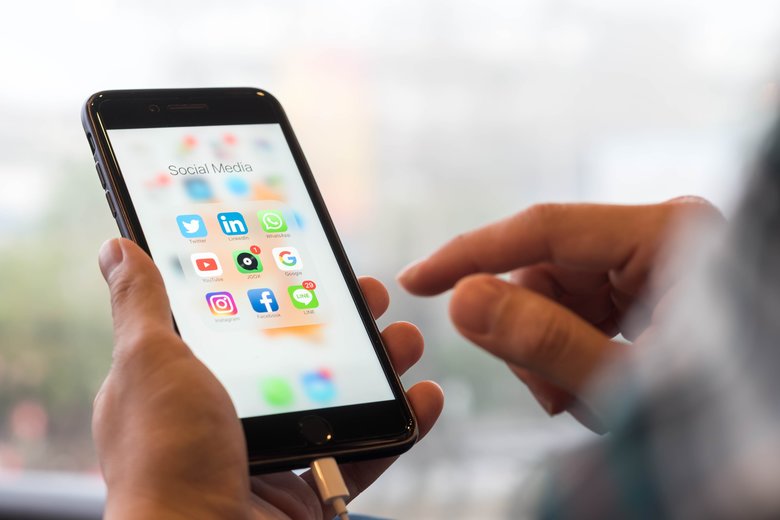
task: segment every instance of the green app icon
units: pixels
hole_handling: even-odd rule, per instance
[[[258,219],[264,231],[268,233],[281,233],[287,231],[288,227],[285,220],[280,211],[272,210],[258,211]]]
[[[294,396],[292,386],[283,377],[269,377],[261,380],[261,392],[266,401],[271,405],[281,407],[291,405],[294,400]]]
[[[256,274],[263,271],[263,266],[258,255],[249,250],[238,250],[233,252],[234,263],[238,271],[245,274]]]
[[[300,285],[288,287],[288,293],[294,307],[300,309],[310,309],[317,308],[319,304],[317,297],[313,290],[309,290]]]

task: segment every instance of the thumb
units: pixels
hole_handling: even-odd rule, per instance
[[[126,239],[111,239],[104,243],[99,252],[99,265],[110,291],[115,338],[117,342],[148,333],[153,330],[173,332],[173,325],[170,307],[162,277],[150,257],[136,244]]]
[[[594,374],[623,349],[600,331],[564,307],[532,291],[500,280],[490,275],[472,275],[461,280],[456,286],[450,305],[451,317],[460,334],[511,365],[523,368],[575,396],[579,395]]]

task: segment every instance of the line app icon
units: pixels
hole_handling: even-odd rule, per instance
[[[319,303],[314,290],[305,289],[302,285],[288,287],[288,293],[294,307],[298,309],[313,309],[318,307]]]

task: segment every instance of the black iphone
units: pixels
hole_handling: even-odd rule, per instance
[[[267,92],[252,88],[102,91],[88,98],[81,117],[110,209],[123,236],[132,239],[150,254],[164,278],[176,326],[183,339],[225,387],[244,426],[251,472],[256,473],[302,467],[322,456],[334,456],[339,462],[395,455],[409,449],[418,436],[416,422],[303,154],[280,103]]]

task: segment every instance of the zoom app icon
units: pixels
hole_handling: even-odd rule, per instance
[[[239,272],[245,274],[257,274],[263,271],[263,266],[259,256],[259,247],[253,252],[254,247],[249,250],[238,250],[233,252],[234,264]]]
[[[288,229],[285,219],[280,211],[272,210],[258,211],[258,219],[264,231],[268,233],[279,233],[286,232]]]

